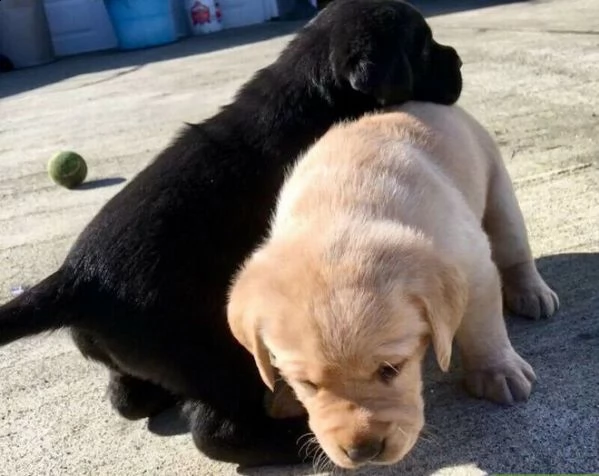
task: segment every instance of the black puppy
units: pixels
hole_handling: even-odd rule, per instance
[[[104,363],[111,371],[109,387],[112,404],[125,418],[136,419],[157,413],[177,400],[184,401],[193,437],[198,448],[212,458],[248,465],[295,462],[299,459],[297,439],[306,429],[305,420],[278,420],[268,417],[264,409],[265,388],[255,369],[251,355],[234,340],[228,328],[225,313],[227,291],[235,269],[262,238],[286,169],[298,155],[337,121],[354,118],[382,106],[414,99],[450,104],[457,100],[461,91],[460,59],[453,48],[436,43],[422,15],[412,7],[397,0],[336,0],[302,29],[273,64],[257,73],[240,91],[234,101],[204,123],[189,126],[144,170],[104,206],[78,238],[61,267],[30,290],[0,308],[0,345],[40,332],[68,327],[83,355]]]

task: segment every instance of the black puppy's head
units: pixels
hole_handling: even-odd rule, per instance
[[[411,99],[448,104],[456,102],[462,90],[461,61],[457,53],[452,47],[441,45],[433,39],[431,29],[420,12],[410,5],[399,0],[334,0],[309,25],[323,40],[328,39],[329,60],[335,79],[366,95],[373,97],[380,105],[398,104]]]

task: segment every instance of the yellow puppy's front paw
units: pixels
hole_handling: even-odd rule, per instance
[[[467,390],[475,397],[490,400],[497,403],[511,405],[517,402],[526,401],[531,393],[533,384],[536,379],[535,374],[531,366],[514,351],[510,350],[507,355],[499,359],[493,359],[493,363],[486,365],[478,365],[468,368],[465,382]]]
[[[555,313],[559,307],[559,299],[557,295],[545,282],[532,264],[526,263],[521,265],[517,265],[502,272],[503,278],[503,293],[505,305],[509,311],[522,316],[534,319],[538,319],[542,317],[549,317]]]

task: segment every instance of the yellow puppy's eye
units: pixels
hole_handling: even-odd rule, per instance
[[[395,378],[400,374],[401,368],[403,364],[399,363],[400,364],[390,364],[386,363],[381,365],[377,371],[377,376],[382,382],[387,383],[391,382]]]
[[[299,383],[303,386],[310,390],[317,390],[317,388],[318,388],[316,384],[308,380],[300,380]]]

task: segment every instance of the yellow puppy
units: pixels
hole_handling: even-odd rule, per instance
[[[443,371],[449,368],[454,336],[462,355],[468,389],[476,396],[507,404],[528,399],[535,376],[531,366],[519,356],[510,343],[503,318],[502,283],[506,306],[513,312],[536,318],[553,314],[558,306],[558,298],[539,275],[531,255],[525,225],[508,175],[495,144],[484,128],[460,108],[413,102],[398,109],[334,127],[300,160],[283,187],[268,239],[243,266],[232,287],[228,311],[230,326],[235,337],[252,353],[265,384],[273,390],[277,369],[308,412],[310,426],[326,454],[338,465],[349,469],[366,463],[391,464],[402,458],[413,446],[423,425],[421,362],[430,341]],[[295,413],[295,408],[277,408],[275,414]]]

